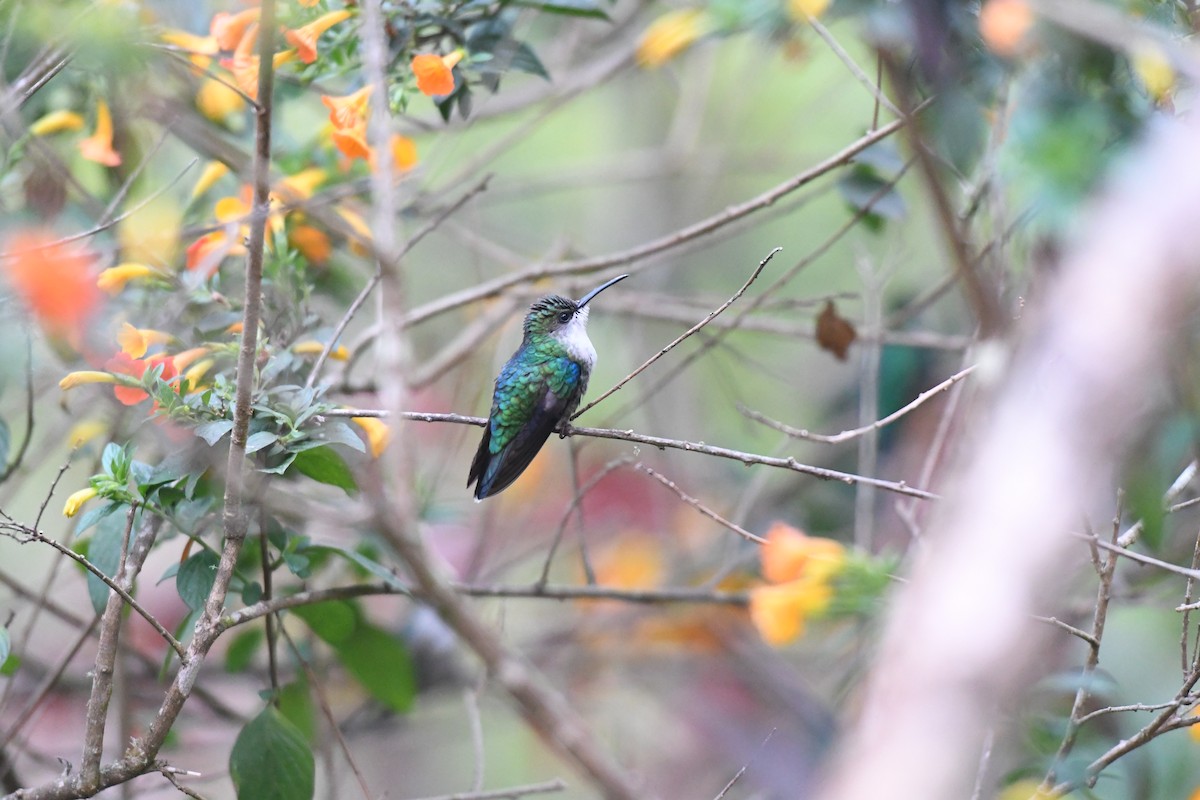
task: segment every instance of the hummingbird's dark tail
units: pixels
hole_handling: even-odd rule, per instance
[[[494,454],[491,449],[492,440],[490,420],[485,429],[470,469],[467,486],[475,485],[474,497],[478,501],[499,493],[513,483],[530,464],[548,438],[558,420],[558,415],[542,411],[504,447]]]

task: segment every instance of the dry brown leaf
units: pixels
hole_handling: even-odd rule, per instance
[[[858,336],[854,325],[840,316],[837,312],[833,301],[829,299],[816,321],[816,341],[821,348],[830,352],[840,360],[846,360],[849,348]]]

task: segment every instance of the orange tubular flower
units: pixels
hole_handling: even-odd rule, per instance
[[[335,25],[349,18],[351,14],[347,9],[327,13],[300,28],[285,31],[285,40],[296,49],[299,57],[305,64],[312,64],[317,58],[317,41],[324,32]]]
[[[386,448],[390,441],[391,433],[389,426],[380,419],[371,417],[352,417],[351,419],[362,428],[366,437],[370,453],[374,458],[378,458]]]
[[[161,34],[162,40],[179,48],[189,53],[189,57],[193,64],[202,69],[207,67],[211,62],[211,57],[219,52],[218,42],[214,36],[201,36],[180,30],[168,29]]]
[[[78,346],[85,326],[100,304],[101,296],[90,269],[93,258],[87,251],[70,247],[60,242],[47,232],[21,232],[9,242],[8,249],[14,256],[3,264],[12,288],[22,299],[46,331],[53,336],[63,337],[74,346]]]
[[[255,23],[246,28],[234,51],[232,58],[222,61],[222,65],[227,67],[233,75],[236,84],[248,97],[258,98],[258,84],[259,58],[255,51],[258,35],[258,25]],[[296,50],[281,51],[273,55],[273,64],[276,69],[296,56]]]
[[[351,94],[343,96],[322,96],[322,102],[330,111],[330,120],[333,127],[331,138],[334,145],[349,159],[361,158],[369,159],[371,154],[367,141],[367,122],[370,97],[373,87],[368,85]]]
[[[79,149],[84,158],[109,167],[114,167],[120,165],[122,160],[120,154],[113,149],[113,129],[111,115],[107,103],[100,99],[97,103],[95,132],[90,136],[79,142]]]
[[[452,69],[463,58],[463,51],[459,49],[445,56],[439,56],[435,54],[418,54],[412,59],[411,68],[417,82],[418,89],[427,96],[441,96],[450,94],[454,91],[455,85]]]
[[[151,329],[138,329],[126,321],[117,335],[117,340],[122,352],[135,359],[143,357],[151,346],[166,344],[174,338],[168,333]]]
[[[352,127],[365,121],[367,117],[370,97],[374,87],[370,84],[348,95],[340,96],[321,95],[321,101],[330,111],[330,121],[335,128],[341,128]]]
[[[160,355],[145,359],[134,359],[124,352],[119,352],[105,363],[105,369],[112,373],[127,375],[140,380],[147,370],[162,366],[161,379],[168,381],[178,379],[178,372],[170,356]],[[112,388],[116,397],[123,405],[135,405],[148,398],[148,394],[142,389],[117,384]]]
[[[210,33],[216,41],[221,50],[234,50],[243,37],[246,29],[251,23],[256,23],[260,15],[260,9],[256,7],[234,14],[227,12],[220,12],[214,15],[210,25]]]
[[[393,168],[395,172],[406,172],[414,168],[418,162],[418,156],[415,142],[401,134],[393,134],[390,141]],[[373,149],[369,159],[371,170],[376,170],[376,159]]]
[[[301,253],[310,264],[317,265],[322,264],[328,260],[332,250],[329,238],[323,231],[309,225],[297,225],[290,230],[288,237],[289,244]]]

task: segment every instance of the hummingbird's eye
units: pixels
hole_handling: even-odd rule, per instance
[[[569,323],[572,315],[570,311],[562,311],[558,316],[558,321],[563,324]]]

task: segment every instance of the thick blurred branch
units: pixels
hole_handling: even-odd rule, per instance
[[[1034,611],[1060,601],[1068,583],[1061,578],[1080,511],[1110,495],[1117,462],[1147,409],[1145,386],[1153,385],[1162,373],[1170,343],[1195,311],[1194,294],[1200,271],[1200,160],[1194,151],[1200,124],[1161,120],[1152,138],[1095,210],[1036,312],[1026,316],[1026,334],[989,408],[979,408],[971,451],[908,585],[901,589],[861,703],[862,715],[847,737],[821,797],[854,800],[878,797],[880,775],[888,776],[890,796],[935,799],[968,796],[985,730],[1021,689],[1036,680],[1042,636],[1034,629]]]

